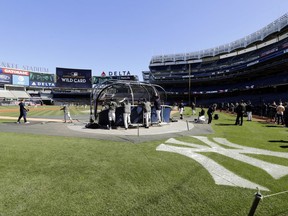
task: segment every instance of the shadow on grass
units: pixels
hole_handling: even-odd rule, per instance
[[[276,143],[288,143],[288,141],[284,140],[270,140],[267,142]],[[283,146],[279,146],[282,148],[288,148],[288,145],[281,145]]]
[[[280,127],[278,125],[267,125],[265,126],[271,128]]]
[[[230,124],[226,123],[218,123],[220,124],[216,124],[214,125],[221,126],[236,126],[235,123],[228,123]]]
[[[270,140],[267,142],[271,142],[284,143],[288,143],[288,141],[284,140]]]

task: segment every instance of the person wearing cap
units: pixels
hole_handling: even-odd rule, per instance
[[[145,128],[149,128],[150,124],[151,114],[151,104],[149,100],[148,102],[146,98],[145,97],[142,104],[143,106],[143,111],[145,122]]]
[[[276,109],[277,123],[279,126],[281,120],[281,123],[283,126],[284,122],[283,116],[285,109],[285,108],[282,104],[282,102],[280,102]]]
[[[239,125],[242,126],[243,124],[243,116],[246,110],[246,108],[245,104],[243,100],[241,100],[241,102],[237,105],[235,110],[237,115],[235,123],[235,125]]]
[[[157,119],[157,123],[161,123],[162,122],[161,119],[161,103],[160,98],[157,94],[155,97],[154,104],[154,106],[156,111]]]
[[[208,124],[212,123],[212,118],[213,114],[216,110],[217,106],[217,104],[212,104],[214,105],[210,105],[207,111],[208,119]]]
[[[67,117],[68,118],[70,123],[72,123],[73,122],[71,117],[68,105],[64,104],[66,105],[62,105],[64,106],[59,110],[63,110],[64,114],[64,123],[68,122],[67,121]]]
[[[246,106],[247,117],[247,121],[252,121],[252,114],[253,106],[250,101],[249,101]]]
[[[19,105],[20,111],[19,109],[20,113],[20,114],[18,118],[17,123],[20,124],[20,121],[23,116],[24,122],[26,124],[31,123],[26,120],[27,112],[30,110],[26,108],[25,107],[25,101],[24,99],[20,100],[20,101]]]
[[[131,123],[130,117],[131,113],[131,103],[130,103],[128,98],[125,98],[121,101],[119,102],[122,103],[123,109],[124,107],[123,118],[125,130],[127,130],[129,126]]]
[[[108,129],[111,130],[112,128],[113,125],[114,127],[116,120],[116,109],[118,105],[117,106],[116,100],[115,102],[113,98],[111,98],[109,103],[108,104],[109,109],[108,114],[108,118],[109,122]]]
[[[184,105],[183,101],[182,99],[178,106],[179,113],[180,115],[180,119],[183,119]]]

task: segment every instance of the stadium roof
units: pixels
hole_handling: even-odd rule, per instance
[[[269,24],[265,27],[245,37],[235,41],[216,47],[208,49],[193,52],[165,55],[152,56],[151,63],[163,62],[172,61],[183,61],[196,59],[200,59],[204,57],[215,56],[220,54],[229,53],[236,50],[241,48],[245,48],[252,44],[259,41],[263,41],[265,38],[274,33],[279,32],[284,28],[288,26],[288,13],[287,13],[282,16],[273,22]]]

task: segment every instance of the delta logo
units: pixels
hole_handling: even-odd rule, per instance
[[[102,77],[105,77],[106,75],[107,74],[103,71],[101,74]]]

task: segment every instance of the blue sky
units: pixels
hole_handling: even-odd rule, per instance
[[[132,0],[24,0],[0,0],[1,11],[0,62],[4,62],[48,68],[51,73],[55,73],[55,67],[92,69],[93,75],[100,76],[102,71],[130,71],[131,75],[138,75],[142,81],[142,70],[149,70],[149,63],[153,55],[173,54],[197,51],[222,45],[244,37],[264,27],[278,18],[288,12],[288,0],[282,0],[177,0],[148,0],[142,1]]]

